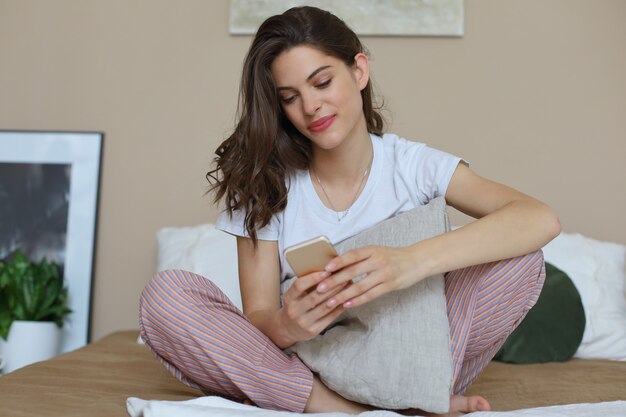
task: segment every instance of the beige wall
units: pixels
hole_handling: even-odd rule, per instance
[[[233,126],[240,65],[251,38],[228,36],[228,1],[193,0],[178,2],[166,0],[56,0],[0,0],[0,129],[89,130],[105,132],[93,310],[93,340],[117,329],[136,328],[137,295],[154,270],[156,254],[155,231],[162,226],[191,225],[214,220],[215,210],[205,192],[204,175],[213,151]],[[550,203],[560,214],[564,230],[626,244],[626,2],[619,0],[467,0],[466,5],[466,35],[462,38],[364,38],[372,54],[374,78],[393,116],[390,130],[466,157],[478,173],[509,184]]]

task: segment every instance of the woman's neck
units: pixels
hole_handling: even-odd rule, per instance
[[[360,136],[357,140],[347,141],[343,143],[340,147],[330,150],[326,150],[314,148],[310,167],[316,176],[321,181],[325,184],[338,186],[349,185],[362,180],[364,173],[367,175],[373,156],[373,148],[369,133],[365,132],[365,134]]]

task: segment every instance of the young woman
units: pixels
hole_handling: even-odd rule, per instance
[[[346,400],[326,387],[294,354],[288,356],[282,349],[316,336],[346,309],[357,307],[391,291],[400,291],[430,276],[445,272],[445,290],[450,327],[454,393],[449,408],[454,413],[491,409],[487,399],[462,396],[537,299],[545,276],[540,248],[561,232],[556,213],[544,204],[516,190],[478,176],[458,157],[383,132],[383,121],[373,103],[368,59],[357,36],[338,17],[313,7],[299,7],[267,19],[258,30],[245,60],[241,85],[240,114],[234,133],[217,148],[216,168],[206,175],[225,207],[218,220],[218,228],[237,236],[240,283],[244,312],[240,312],[210,280],[185,271],[165,271],[155,275],[142,294],[140,316],[142,337],[159,359],[182,382],[203,391],[253,403],[264,408],[308,412],[341,411],[356,413],[372,408]],[[477,219],[464,227],[404,248],[370,246],[354,250],[332,260],[322,272],[302,276],[282,295],[279,282],[293,275],[282,254],[285,247],[324,234],[336,243],[393,216],[425,203],[438,196],[444,196],[448,204]],[[358,284],[350,285],[352,277],[367,274]]]

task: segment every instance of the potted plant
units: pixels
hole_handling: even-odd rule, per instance
[[[34,362],[47,359],[58,354],[61,329],[66,318],[71,312],[68,306],[68,289],[65,287],[57,265],[44,259],[37,263],[30,260],[18,250],[13,255],[11,260],[0,261],[0,347],[6,363],[4,371],[8,372]]]

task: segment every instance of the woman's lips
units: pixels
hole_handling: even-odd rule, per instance
[[[331,115],[329,116],[325,116],[318,119],[312,122],[308,127],[310,131],[315,132],[320,132],[326,130],[333,122],[335,118],[335,115]]]

